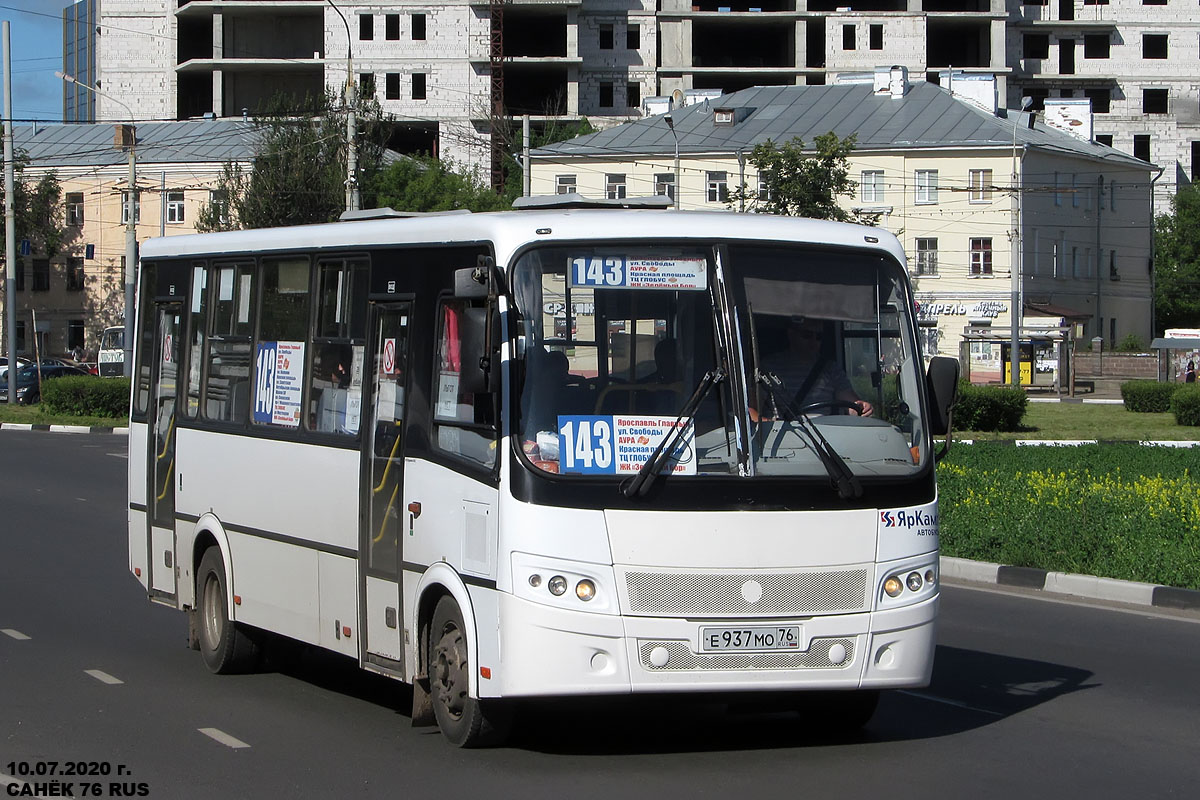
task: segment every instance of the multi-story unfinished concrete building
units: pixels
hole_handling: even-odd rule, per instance
[[[1159,186],[1168,192],[1200,171],[1200,118],[1194,68],[1200,43],[1200,20],[1183,0],[374,0],[98,0],[97,82],[136,109],[138,118],[185,119],[211,114],[226,117],[252,113],[274,93],[312,94],[353,81],[400,121],[400,148],[426,150],[474,164],[487,164],[492,124],[515,115],[586,117],[601,125],[638,116],[647,98],[692,89],[734,91],[757,85],[819,85],[882,65],[902,65],[935,83],[945,70],[993,75],[1001,98],[1015,109],[1027,95],[1037,111],[1047,97],[1091,98],[1099,140],[1165,167]],[[100,97],[95,118],[122,119],[124,110]]]

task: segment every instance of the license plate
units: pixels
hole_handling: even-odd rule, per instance
[[[700,629],[700,652],[729,651],[775,651],[800,650],[800,626],[753,626],[751,627],[708,627]]]

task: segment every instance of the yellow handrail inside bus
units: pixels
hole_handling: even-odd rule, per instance
[[[397,436],[388,457],[388,462],[382,475],[379,484],[372,489],[372,495],[382,491],[385,486],[401,440],[401,436]],[[396,421],[394,426],[400,427],[402,421]]]
[[[166,437],[165,436],[162,452],[158,453],[157,460],[161,460],[161,458],[165,457],[169,447],[175,423],[175,415],[172,414]]]
[[[157,497],[156,500],[160,501],[164,499],[173,481],[173,467],[174,459],[172,458],[167,468],[167,472],[162,491]]]
[[[394,487],[392,494],[384,511],[378,533],[373,539],[373,543],[379,543],[383,538],[385,528],[389,513],[394,506],[398,492],[399,484]]]

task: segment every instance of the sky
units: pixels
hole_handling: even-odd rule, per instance
[[[70,4],[70,0],[0,0],[0,20],[8,21],[11,51],[11,67],[12,115],[15,122],[32,120],[62,122],[62,81],[55,76],[55,71],[62,71],[62,10]]]

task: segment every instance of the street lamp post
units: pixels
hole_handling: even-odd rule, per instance
[[[1013,251],[1010,267],[1010,289],[1011,293],[1010,306],[1010,382],[1013,388],[1020,388],[1020,332],[1022,321],[1022,294],[1023,250],[1022,237],[1023,215],[1023,162],[1018,169],[1016,141],[1017,119],[1015,117],[1012,125],[1012,174],[1011,183],[1016,195],[1016,208],[1013,241]],[[1032,97],[1025,96],[1020,99],[1020,112],[1024,112],[1032,103]]]
[[[677,133],[675,129],[672,112],[668,112],[665,116],[666,123],[671,132],[674,139],[674,206],[675,210],[680,210],[680,167],[679,144]]]
[[[346,200],[346,211],[357,211],[360,207],[360,195],[357,180],[357,145],[356,141],[357,127],[356,112],[355,108],[357,97],[353,71],[350,27],[344,13],[330,0],[326,0],[343,21],[347,35],[347,76],[344,96],[347,109],[347,155]]]
[[[135,309],[135,293],[137,254],[136,225],[138,201],[136,161],[136,127],[132,110],[120,100],[61,71],[56,71],[55,75],[65,82],[77,85],[95,94],[106,98],[125,109],[129,116],[128,132],[129,138],[120,137],[119,146],[128,149],[128,207],[126,227],[126,246],[124,276],[124,364],[123,374],[127,377],[132,376]]]

